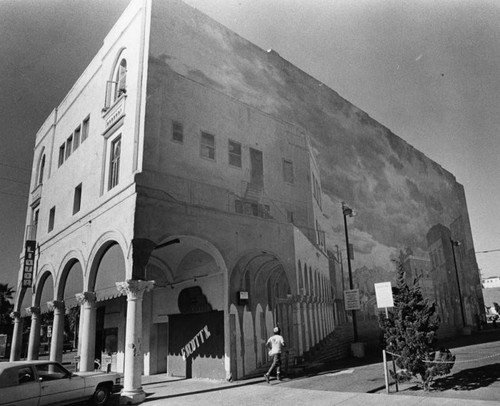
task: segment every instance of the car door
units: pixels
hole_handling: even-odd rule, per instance
[[[8,386],[1,386],[0,393],[0,405],[32,406],[37,406],[39,401],[40,393],[40,385],[31,366],[18,366],[6,371],[11,382]]]
[[[37,364],[36,366],[40,381],[41,389],[40,406],[47,405],[65,404],[80,400],[84,398],[84,378],[72,374],[59,364],[54,362],[47,362],[49,363]]]

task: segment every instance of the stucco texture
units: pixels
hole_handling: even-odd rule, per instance
[[[328,247],[344,244],[342,215],[340,201],[346,201],[356,209],[357,216],[349,220],[350,238],[355,250],[354,269],[384,267],[394,269],[390,259],[400,248],[411,247],[414,253],[423,256],[428,255],[426,233],[434,224],[441,223],[448,226],[461,215],[465,225],[468,242],[472,244],[463,188],[450,173],[323,84],[282,58],[275,51],[264,51],[195,10],[177,1],[153,2],[150,50],[150,63],[160,64],[182,76],[303,129],[309,134],[321,174],[324,218],[322,228],[326,231]]]

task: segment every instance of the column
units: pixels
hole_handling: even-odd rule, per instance
[[[31,325],[29,339],[28,351],[27,356],[27,360],[37,360],[39,355],[40,339],[40,307],[36,306],[33,306],[26,308],[27,314],[31,316]]]
[[[21,349],[22,345],[22,321],[20,312],[15,311],[10,314],[10,316],[13,320],[14,325],[13,332],[10,355],[10,361],[15,361],[20,360]]]
[[[116,282],[117,289],[123,294],[127,294],[127,312],[126,329],[125,352],[124,375],[124,386],[121,395],[120,403],[125,404],[135,404],[143,402],[146,396],[141,384],[141,375],[143,362],[142,351],[142,302],[144,292],[151,290],[154,285],[154,281],[128,280],[126,282]]]
[[[47,303],[50,311],[53,311],[54,315],[53,322],[52,334],[50,352],[50,360],[53,361],[62,362],[63,345],[64,337],[64,324],[65,308],[64,301],[55,300]]]
[[[96,292],[83,292],[75,295],[77,300],[81,307],[82,327],[80,331],[81,334],[79,340],[79,352],[80,358],[79,367],[79,371],[84,372],[93,371],[94,369],[95,348],[96,332]]]
[[[296,346],[297,350],[296,356],[300,355],[304,352],[303,333],[302,319],[301,308],[300,298],[298,296],[294,305],[294,321],[295,329],[297,336]]]

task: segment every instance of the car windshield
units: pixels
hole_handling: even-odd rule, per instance
[[[54,380],[61,379],[69,377],[71,373],[61,366],[57,364],[53,363],[49,363],[43,364],[36,365],[39,377],[45,380]]]

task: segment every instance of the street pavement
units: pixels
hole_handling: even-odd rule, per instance
[[[148,406],[159,405],[300,405],[309,404],[316,405],[370,406],[387,405],[450,405],[487,406],[500,405],[500,331],[491,330],[467,337],[461,337],[453,342],[443,344],[458,357],[450,375],[436,380],[435,390],[426,392],[418,388],[415,382],[399,384],[397,393],[394,383],[389,386],[390,394],[386,392],[383,365],[378,354],[370,353],[363,359],[350,359],[317,366],[301,374],[286,378],[279,382],[273,379],[268,385],[262,377],[233,382],[205,379],[183,379],[170,377],[166,375],[143,376],[143,388],[148,396],[143,404]]]

